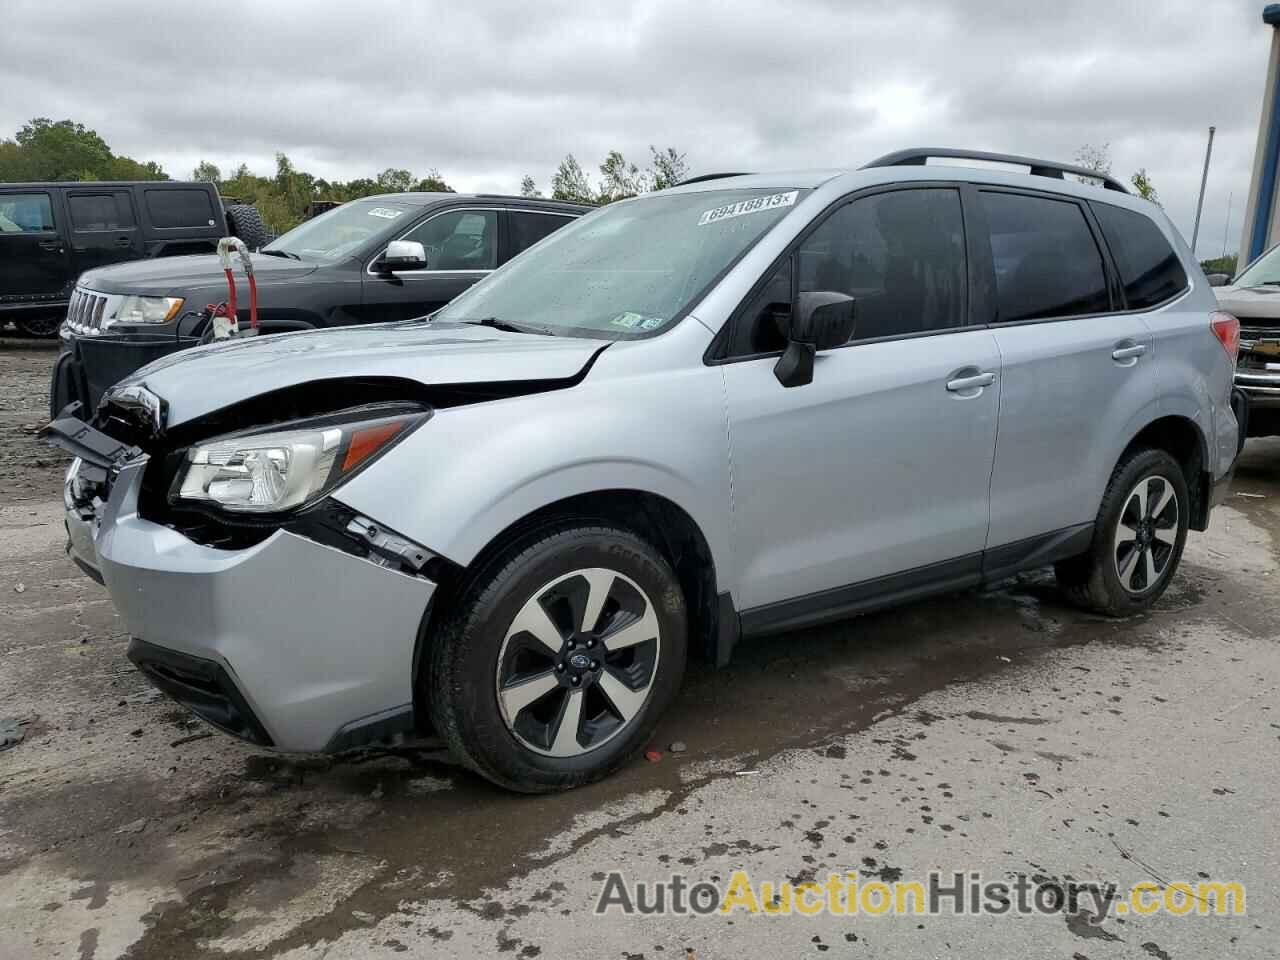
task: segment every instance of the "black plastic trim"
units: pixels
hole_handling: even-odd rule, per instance
[[[153,685],[166,695],[222,731],[260,746],[271,747],[273,742],[226,670],[218,663],[133,638],[125,654]]]
[[[405,704],[346,724],[333,735],[324,748],[324,753],[336,753],[377,743],[392,741],[401,735],[414,733],[415,727],[413,704]]]
[[[742,635],[770,634],[841,619],[936,593],[978,585],[981,581],[981,552],[962,557],[825,591],[746,610],[740,614]]]
[[[730,593],[724,592],[717,596],[717,630],[715,636],[715,648],[713,652],[713,662],[715,667],[723,667],[728,665],[735,647],[742,633],[742,626],[740,617],[735,607]]]
[[[1047,566],[1058,561],[1082,554],[1088,550],[1092,543],[1094,523],[1079,524],[1050,533],[1028,538],[986,550],[983,556],[982,572],[984,582],[989,583],[1004,579],[1021,571]]]

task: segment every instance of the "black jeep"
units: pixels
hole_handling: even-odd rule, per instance
[[[591,208],[576,204],[503,196],[442,193],[407,193],[376,196],[349,202],[301,224],[251,255],[258,293],[259,332],[263,334],[412,318],[436,310],[502,263]],[[51,384],[51,417],[73,400],[92,410],[105,389],[151,360],[212,339],[211,306],[227,300],[226,279],[217,255],[204,255],[125,264],[89,271],[78,281],[61,331],[62,347]],[[235,260],[239,327],[247,329],[250,312],[242,265]]]
[[[213,184],[163,181],[116,182],[0,183],[0,325],[10,321],[31,336],[54,336],[65,313],[77,277],[85,271],[119,262],[213,251],[219,239],[229,234],[241,237],[251,248],[266,243],[270,238],[254,206],[223,202]]]

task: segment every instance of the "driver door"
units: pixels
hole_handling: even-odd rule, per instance
[[[723,371],[728,404],[740,608],[747,631],[775,630],[856,608],[870,597],[907,594],[919,585],[976,582],[990,519],[989,487],[996,437],[1000,356],[989,330],[968,326],[967,252],[959,191],[951,187],[883,191],[853,200],[831,212],[756,291],[734,321]],[[799,292],[834,291],[854,296],[855,330],[847,345],[817,354],[812,383],[784,388],[774,373],[791,305]]]
[[[409,319],[430,313],[447,303],[497,266],[499,212],[493,209],[453,208],[433,214],[396,239],[421,242],[427,255],[427,266],[423,269],[384,273],[378,269],[378,258],[369,265],[364,275],[364,317],[373,322]]]

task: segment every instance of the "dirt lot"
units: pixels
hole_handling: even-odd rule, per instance
[[[433,745],[330,759],[276,757],[209,732],[152,691],[123,659],[126,638],[103,590],[79,574],[62,553],[59,461],[30,435],[44,414],[51,351],[0,349],[0,717],[23,720],[24,741],[0,754],[0,958],[393,957],[935,957],[1182,958],[1275,956],[1280,872],[1280,708],[1280,590],[1280,442],[1254,443],[1246,452],[1233,496],[1208,534],[1192,537],[1179,578],[1153,613],[1117,623],[1067,608],[1048,577],[1039,575],[825,628],[743,645],[727,671],[695,670],[656,740],[661,762],[638,761],[608,782],[565,795],[533,798],[505,795],[455,767]],[[757,880],[824,880],[829,871],[866,878],[923,880],[930,869],[1110,882],[1241,881],[1248,889],[1246,917],[1111,916],[1095,924],[1062,915],[1012,917],[656,917],[591,914],[609,870],[633,880],[724,880],[741,867]]]

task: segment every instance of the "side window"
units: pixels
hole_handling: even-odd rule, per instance
[[[998,311],[997,322],[1003,323],[1034,319],[1064,317],[1105,312],[1111,309],[1102,258],[1081,208],[1076,203],[1032,196],[982,191],[979,195],[988,221],[995,272]]]
[[[781,350],[785,345],[785,321],[791,308],[792,288],[797,292],[830,291],[845,293],[855,299],[855,328],[851,342],[947,329],[963,325],[966,317],[967,273],[962,210],[958,192],[952,189],[929,188],[894,191],[865,197],[840,207],[809,235],[748,306],[734,333],[733,356]]]
[[[493,269],[496,265],[496,252],[497,216],[495,211],[467,211],[445,212],[428,220],[402,238],[422,243],[427,255],[427,269],[444,271]]]
[[[512,258],[548,235],[571,222],[572,218],[563,216],[540,213],[533,213],[510,210],[508,214],[510,245],[510,254]]]
[[[69,195],[68,200],[73,229],[80,232],[125,230],[134,228],[134,219],[130,202],[127,194],[79,194]]]
[[[209,193],[202,190],[164,189],[150,189],[144,191],[146,207],[152,225],[157,228],[207,227],[216,226]]]
[[[32,233],[53,232],[55,228],[49,194],[0,194],[0,234],[13,233]]]
[[[1187,285],[1187,276],[1176,254],[1159,228],[1147,216],[1106,203],[1093,203],[1093,209],[1121,276],[1128,309],[1144,309],[1156,306],[1183,291]]]

